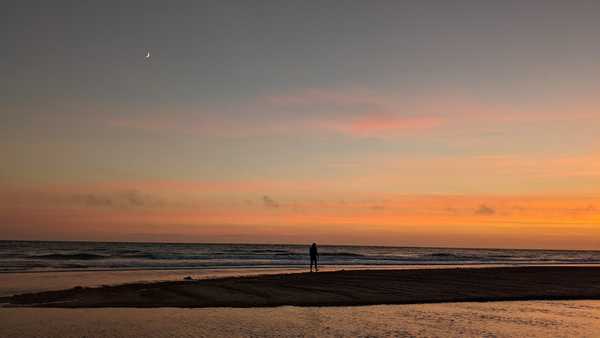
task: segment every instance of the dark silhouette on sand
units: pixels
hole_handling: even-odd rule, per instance
[[[528,266],[524,267],[420,269],[412,270],[363,270],[310,273],[291,273],[268,275],[157,282],[143,282],[130,284],[96,287],[81,287],[65,290],[25,294],[8,297],[0,297],[0,303],[8,303],[2,306],[23,306],[69,308],[112,307],[219,307],[304,306],[336,306],[394,304],[523,300],[555,300],[600,299],[600,268],[567,266],[549,267]]]
[[[310,248],[309,250],[310,260],[310,272],[314,271],[313,270],[313,265],[314,263],[315,271],[316,272],[318,272],[318,260],[319,256],[316,243],[313,243]]]

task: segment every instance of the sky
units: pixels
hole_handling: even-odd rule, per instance
[[[596,1],[142,1],[55,1],[6,1],[0,19],[0,239],[282,243],[304,243],[418,246],[580,249],[600,249],[600,3]]]

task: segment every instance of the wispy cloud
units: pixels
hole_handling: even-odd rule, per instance
[[[496,213],[496,211],[495,209],[484,204],[482,204],[475,210],[475,214],[480,215],[492,215]]]
[[[307,126],[328,131],[332,131],[358,137],[389,136],[437,128],[444,123],[442,115],[438,113],[415,111],[415,105],[407,104],[402,102],[390,95],[381,95],[368,90],[352,89],[307,89],[279,96],[268,97],[267,101],[279,109],[308,113],[309,120]]]
[[[265,194],[262,198],[263,203],[265,207],[270,208],[279,208],[280,204],[276,201],[270,197],[266,195]]]
[[[390,105],[389,98],[366,89],[350,88],[307,88],[276,95],[268,96],[260,100],[270,105],[275,107],[279,110],[290,111],[297,111],[301,110],[308,112],[324,113],[328,115],[333,115],[341,113],[345,113],[380,110]]]
[[[509,155],[481,156],[475,159],[480,163],[493,168],[500,172],[524,175],[531,175],[541,177],[600,177],[600,154],[594,153],[585,153],[581,154],[565,155],[555,154],[527,155]]]
[[[0,229],[5,234],[38,234],[41,228],[49,236],[56,233],[68,234],[75,229],[80,234],[96,234],[108,231],[117,234],[156,232],[165,233],[188,225],[181,233],[210,236],[214,235],[211,229],[235,233],[251,233],[261,227],[269,227],[270,237],[282,241],[293,226],[310,232],[320,230],[340,235],[344,234],[349,227],[382,233],[379,240],[384,240],[387,234],[395,232],[415,233],[420,232],[428,236],[445,234],[468,233],[483,237],[491,238],[509,231],[519,237],[526,232],[531,240],[540,231],[553,234],[572,233],[598,235],[598,196],[581,197],[564,195],[552,196],[436,195],[400,195],[379,193],[355,194],[349,191],[340,196],[319,189],[319,195],[311,194],[302,196],[279,190],[275,199],[271,193],[258,195],[254,192],[216,194],[210,191],[197,191],[193,196],[187,191],[173,191],[169,189],[127,190],[110,188],[123,185],[114,183],[75,187],[49,187],[37,186],[33,191],[14,186],[7,190],[0,190]],[[178,203],[181,199],[190,197],[187,204]]]
[[[164,199],[164,198],[134,190],[128,191],[106,192],[97,193],[73,194],[72,196],[72,200],[75,204],[79,204],[90,207],[121,208],[159,208],[169,204]]]
[[[338,121],[324,124],[324,127],[350,135],[363,137],[368,136],[392,136],[405,133],[411,133],[433,129],[443,124],[443,118],[436,116],[406,116],[390,114],[370,114],[345,121]]]
[[[439,112],[433,112],[428,108],[423,111],[415,110],[418,105],[405,103],[391,95],[381,95],[369,90],[349,88],[340,89],[302,89],[278,95],[259,97],[222,108],[212,107],[210,111],[202,111],[195,107],[179,108],[175,111],[165,108],[144,113],[114,117],[107,122],[110,127],[161,133],[174,133],[230,137],[235,137],[255,135],[315,132],[329,133],[333,132],[355,137],[376,136],[391,136],[403,133],[408,133],[436,128],[444,124],[445,120]]]

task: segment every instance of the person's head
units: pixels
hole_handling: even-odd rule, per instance
[[[313,243],[312,246],[315,247],[316,247],[316,243]]]

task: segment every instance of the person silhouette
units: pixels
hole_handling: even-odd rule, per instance
[[[310,247],[309,251],[310,259],[310,272],[314,271],[313,270],[313,265],[314,263],[315,271],[316,272],[318,272],[318,260],[319,256],[316,243],[313,243]]]

